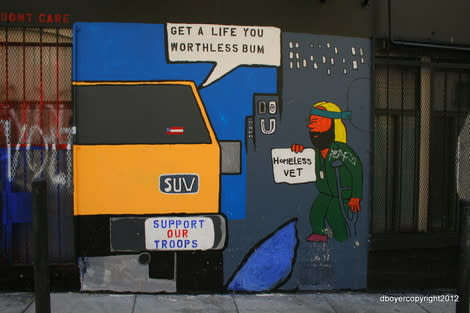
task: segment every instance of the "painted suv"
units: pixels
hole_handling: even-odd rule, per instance
[[[95,231],[89,227],[98,219],[105,220],[105,234],[96,236],[109,236],[109,250],[90,254],[95,255],[105,255],[109,252],[155,250],[196,250],[221,249],[225,242],[225,218],[220,214],[219,199],[221,164],[221,149],[195,84],[188,81],[173,81],[153,82],[74,82],[75,124],[77,128],[73,153],[74,165],[74,214],[79,220],[79,237],[88,239],[79,241],[82,250],[92,251],[94,238],[82,232]],[[106,250],[107,238],[105,242],[101,250]]]

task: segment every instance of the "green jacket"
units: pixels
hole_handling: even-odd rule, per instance
[[[316,184],[319,192],[331,196],[338,197],[337,185],[336,170],[331,164],[339,159],[340,161],[339,173],[341,188],[346,189],[342,191],[342,196],[343,200],[348,200],[351,198],[362,198],[362,191],[363,177],[361,161],[357,155],[347,144],[339,142],[333,142],[330,147],[327,157],[324,160],[320,151],[316,149]]]

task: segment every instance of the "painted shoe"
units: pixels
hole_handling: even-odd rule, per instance
[[[328,237],[327,235],[323,235],[317,234],[312,233],[309,237],[306,238],[307,241],[312,242],[326,242],[328,241]]]

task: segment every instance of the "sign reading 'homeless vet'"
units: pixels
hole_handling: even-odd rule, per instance
[[[315,167],[315,150],[311,148],[304,149],[304,151],[300,153],[292,152],[290,148],[280,148],[278,149],[272,149],[271,156],[272,154],[272,163],[275,183],[280,183],[297,184],[317,181],[316,180]]]

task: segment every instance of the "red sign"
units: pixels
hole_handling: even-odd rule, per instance
[[[41,13],[37,14],[33,13],[24,13],[8,12],[4,12],[0,11],[0,23],[33,23],[38,24],[36,23],[43,24],[71,24],[71,14],[57,13]]]

